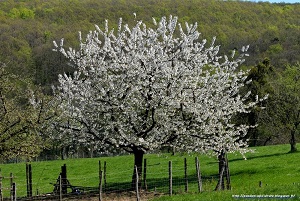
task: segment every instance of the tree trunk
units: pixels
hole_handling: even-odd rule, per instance
[[[226,186],[227,190],[231,190],[231,184],[230,173],[229,169],[228,160],[227,154],[225,154],[225,167],[226,181],[227,181]]]
[[[65,158],[65,148],[63,146],[60,150],[61,158],[61,160],[65,160],[66,156]]]
[[[224,157],[225,155],[223,151],[222,151],[220,155],[218,156],[219,168],[219,175],[218,173],[219,177],[218,182],[216,187],[215,190],[224,190],[224,180],[225,164],[225,157]]]
[[[172,156],[175,156],[175,151],[176,153],[175,147],[174,145],[172,148]]]
[[[218,157],[219,165],[219,177],[217,185],[215,189],[216,191],[220,190],[224,190],[225,189],[225,185],[224,181],[225,177],[227,182],[226,184],[227,190],[229,190],[231,189],[230,178],[230,174],[229,170],[228,161],[226,154],[226,152],[222,151]]]
[[[266,146],[268,142],[272,140],[272,136],[269,136],[264,142],[263,146]]]
[[[132,183],[132,189],[134,190],[136,187],[136,179],[135,166],[137,167],[138,175],[138,185],[140,188],[141,184],[142,167],[143,161],[144,151],[136,149],[134,151],[134,164],[133,168]]]
[[[295,135],[296,131],[295,130],[291,130],[291,137],[290,142],[291,148],[290,152],[293,153],[293,152],[297,152],[296,141]]]

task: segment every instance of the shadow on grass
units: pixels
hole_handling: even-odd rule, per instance
[[[147,185],[147,189],[144,185],[144,183],[142,180],[142,185],[139,192],[145,192],[154,193],[154,195],[163,195],[169,193],[169,178],[150,178],[146,180]],[[130,194],[133,196],[135,195],[135,189],[131,189],[131,182],[129,181],[127,182],[118,182],[103,184],[102,189],[102,193],[105,194],[104,196],[116,195],[120,196]],[[78,194],[74,193],[70,193],[63,195],[63,199],[74,199],[78,200],[83,197],[90,197],[99,195],[99,186],[92,187],[78,186],[72,186],[78,189]],[[185,178],[180,176],[181,177],[173,177],[172,182],[172,194],[180,194],[185,193],[185,182],[186,182]],[[17,199],[22,201],[37,200],[59,200],[59,194],[51,194],[43,196],[27,197]],[[196,175],[188,175],[188,184],[189,188],[188,192],[197,192],[197,185],[198,181]],[[202,178],[203,183],[208,182],[213,178],[211,176]]]
[[[291,152],[293,153],[289,152],[285,152],[287,153],[279,153],[266,155],[256,156],[252,156],[246,157],[246,159],[247,160],[251,160],[255,159],[266,158],[277,156],[290,155],[288,154],[300,153],[298,152]],[[229,162],[240,161],[241,161],[245,160],[244,158],[239,158],[237,159],[229,159]]]
[[[144,190],[148,190],[147,191],[160,193],[167,194],[169,193],[169,185],[170,183],[169,178],[150,178],[146,180],[146,187],[143,180],[142,182],[142,186],[140,187]],[[136,190],[131,188],[131,182],[116,182],[114,183],[109,183],[103,186],[103,192],[106,193],[120,193],[128,191],[132,191]],[[185,191],[185,187],[186,181],[184,177],[173,177],[172,180],[172,193],[177,194],[184,193]],[[197,187],[198,181],[196,175],[188,175],[187,179],[188,183],[188,187],[192,187],[192,191],[197,191]],[[201,178],[203,183],[206,182],[215,182],[217,178],[217,175],[212,175],[214,176],[204,177]]]

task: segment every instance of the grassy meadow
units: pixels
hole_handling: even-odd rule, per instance
[[[159,196],[152,198],[157,201],[172,200],[176,201],[189,200],[212,200],[216,201],[220,200],[224,201],[229,200],[249,200],[249,195],[257,197],[250,200],[298,200],[300,195],[300,152],[294,153],[289,153],[289,145],[275,145],[277,146],[256,147],[254,153],[247,153],[247,160],[245,160],[238,154],[236,155],[232,154],[228,156],[231,175],[232,191],[215,192],[214,189],[217,183],[218,165],[216,158],[193,154],[183,154],[177,153],[174,157],[170,154],[149,154],[144,157],[147,159],[147,183],[149,191],[155,191],[160,192]],[[67,175],[70,182],[73,186],[97,187],[99,182],[99,159],[103,170],[104,161],[106,161],[106,183],[105,190],[110,191],[130,188],[133,163],[133,155],[123,156],[64,160],[32,162],[33,191],[33,195],[51,193],[59,175],[62,165],[67,164]],[[17,186],[17,197],[26,196],[26,163],[16,163],[14,164],[0,164],[1,172],[2,176],[7,177],[13,172],[15,182]],[[195,163],[195,156],[199,157],[203,182],[203,192],[199,194],[197,190]],[[173,170],[173,196],[161,196],[168,193],[168,162],[172,160]],[[184,158],[187,158],[188,165],[189,185],[189,193],[184,193]],[[9,179],[3,179],[3,188],[8,187]],[[9,197],[9,192],[4,190],[4,196]],[[241,198],[244,196],[248,196],[248,198]],[[262,185],[259,185],[260,180]]]
[[[239,155],[229,155],[229,163],[231,174],[231,178],[232,190],[230,191],[217,192],[213,191],[216,181],[212,185],[206,185],[203,193],[199,194],[186,194],[176,195],[171,197],[165,196],[155,199],[157,201],[162,201],[166,200],[170,201],[195,200],[213,200],[211,201],[241,200],[300,200],[300,153],[289,153],[289,145],[278,145],[274,146],[257,147],[255,153],[247,153],[247,160],[243,160]],[[214,166],[210,171],[209,167],[205,167],[207,163],[205,159],[202,166],[203,174],[215,174],[216,169]],[[260,188],[259,184],[260,180],[262,184]],[[208,159],[209,162],[212,159]]]

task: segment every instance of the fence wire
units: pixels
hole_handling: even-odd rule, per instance
[[[27,181],[20,177],[14,177],[13,179],[16,184],[16,194],[19,200],[24,200],[28,199],[28,195],[32,195],[31,199],[44,199],[51,196],[58,200],[63,197],[90,195],[98,196],[100,192],[99,190],[100,182],[99,172],[95,171],[85,175],[67,176],[67,181],[62,181],[58,175],[48,178],[33,180],[30,185]],[[143,167],[143,172],[140,173],[139,187],[139,191],[157,194],[169,194],[170,190],[174,194],[179,194],[187,191],[196,193],[198,180],[195,165],[192,161],[185,168],[183,160],[172,161],[172,178],[170,178],[170,171],[169,161],[162,161],[158,163],[153,163],[149,160],[146,167]],[[113,194],[121,195],[130,192],[134,195],[135,189],[133,179],[134,169],[123,169],[121,168],[116,171],[106,170],[103,175],[102,182],[102,193],[104,197]],[[2,179],[2,193],[4,198],[10,198],[10,190],[5,191],[5,187],[9,189],[9,181]],[[50,171],[50,169],[44,168],[43,172]],[[32,190],[31,194],[29,194],[28,189]],[[68,169],[68,173],[73,170]],[[172,184],[170,187],[170,179]],[[33,169],[32,174],[35,174]],[[144,171],[146,168],[146,174]]]

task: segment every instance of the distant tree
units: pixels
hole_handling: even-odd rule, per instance
[[[247,75],[245,82],[252,81],[242,89],[241,87],[241,91],[246,91],[246,92],[251,91],[251,94],[249,98],[253,101],[255,101],[257,94],[260,98],[273,93],[273,87],[270,82],[274,69],[270,62],[270,59],[266,58],[264,60],[251,68]],[[260,141],[263,136],[260,136],[260,130],[265,124],[265,122],[262,122],[261,115],[263,111],[260,107],[265,107],[266,103],[269,99],[266,100],[255,107],[253,107],[249,113],[245,113],[238,116],[238,122],[248,122],[249,125],[256,126],[249,129],[248,133],[246,138],[250,139],[250,146],[254,146],[261,145],[259,141]]]
[[[163,17],[158,24],[154,19],[154,28],[147,28],[143,22],[137,21],[135,26],[130,29],[127,24],[123,25],[121,18],[116,34],[108,29],[107,20],[103,32],[97,25],[95,31],[88,34],[85,40],[80,37],[80,47],[78,51],[71,48],[67,51],[63,48],[63,39],[59,47],[54,41],[55,48],[68,58],[76,71],[71,75],[64,74],[59,76],[59,84],[56,88],[55,94],[60,102],[61,112],[62,110],[60,126],[69,131],[68,135],[78,141],[109,148],[113,146],[134,154],[134,163],[137,167],[140,175],[142,170],[143,155],[148,151],[158,149],[165,145],[177,146],[183,149],[208,153],[212,151],[223,162],[226,153],[237,151],[242,153],[246,152],[247,143],[241,139],[247,133],[248,125],[234,125],[230,118],[238,112],[246,112],[256,104],[258,100],[246,103],[249,93],[238,95],[239,88],[244,85],[245,72],[237,70],[238,65],[244,60],[240,58],[232,61],[226,57],[218,56],[219,46],[215,46],[214,42],[206,48],[206,39],[200,42],[196,24],[190,25],[186,22],[186,31],[182,29],[181,24],[177,24],[177,17],[168,18]],[[133,183],[135,180],[135,174],[133,174]]]
[[[287,66],[282,75],[280,82],[280,96],[279,94],[280,100],[280,107],[281,105],[280,115],[282,122],[290,133],[290,138],[291,152],[297,152],[296,141],[296,135],[299,131],[300,119],[300,96],[299,98],[300,90],[300,64],[298,63],[292,66],[290,65]]]
[[[9,17],[14,18],[29,19],[33,19],[35,14],[34,15],[34,11],[27,8],[12,8],[9,13]]]
[[[31,85],[29,80],[23,79],[7,71],[7,67],[3,64],[1,64],[0,69],[0,151],[1,159],[20,158],[30,159],[31,158],[38,155],[44,145],[41,138],[36,131],[36,113],[29,100],[30,96],[30,87]]]
[[[299,75],[298,65],[288,65],[284,71],[276,71],[270,64],[269,60],[265,60],[250,71],[248,79],[253,79],[252,84],[249,84],[250,89],[255,93],[262,95],[263,94],[268,94],[269,98],[261,104],[265,109],[261,110],[260,108],[253,108],[249,114],[242,115],[241,122],[246,120],[253,125],[258,123],[258,126],[249,130],[248,137],[251,138],[251,146],[260,145],[265,145],[269,142],[276,143],[287,143],[288,138],[291,145],[291,152],[296,151],[296,138],[299,127],[299,120],[298,111],[299,103],[298,99],[299,93],[298,73]]]

